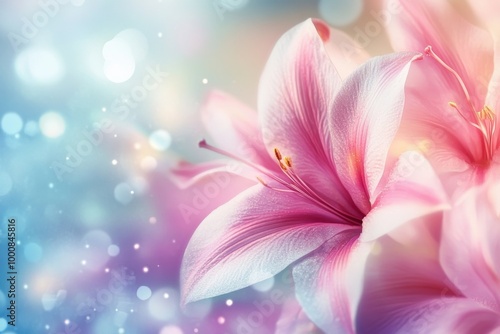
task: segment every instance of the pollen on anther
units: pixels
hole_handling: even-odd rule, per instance
[[[278,148],[274,148],[274,152],[276,157],[278,161],[281,161],[282,160],[282,156],[281,153]]]
[[[457,108],[457,104],[454,102],[448,102],[449,106],[454,107],[452,108]]]
[[[284,161],[287,167],[288,166],[290,168],[292,168],[292,161],[291,157],[285,156],[284,159]]]
[[[489,106],[484,106],[482,110],[479,112],[480,118],[484,120],[487,118],[488,118],[493,121],[495,113],[493,112]]]

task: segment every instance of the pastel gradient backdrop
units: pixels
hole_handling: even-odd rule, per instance
[[[179,268],[185,246],[204,213],[237,193],[240,180],[230,179],[214,182],[215,188],[191,188],[180,192],[170,180],[168,170],[180,160],[196,162],[217,158],[214,154],[198,149],[197,142],[207,136],[199,118],[200,106],[209,90],[221,88],[254,107],[260,73],[275,42],[289,28],[310,17],[320,17],[354,37],[373,55],[390,51],[384,29],[390,29],[390,17],[381,17],[381,1],[229,0],[131,0],[119,1],[61,0],[21,1],[5,0],[0,5],[0,287],[0,333],[136,333],[180,334],[185,333],[272,333],[281,312],[281,302],[294,291],[287,273],[243,290],[182,308],[179,304]],[[17,237],[16,328],[7,325],[7,220],[16,218]]]

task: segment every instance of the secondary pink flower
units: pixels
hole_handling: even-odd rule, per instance
[[[470,189],[459,199],[450,213],[446,215],[443,227],[444,232],[441,244],[441,263],[450,280],[456,285],[465,296],[480,302],[495,311],[500,324],[500,260],[498,256],[500,252],[500,167],[489,170],[484,185]]]
[[[446,199],[435,174],[423,157],[414,152],[405,154],[396,162],[386,163],[394,136],[398,130],[404,103],[404,86],[410,65],[421,54],[401,53],[372,59],[349,75],[346,67],[350,63],[333,44],[325,45],[333,38],[338,41],[349,37],[331,30],[321,21],[308,20],[286,33],[277,43],[262,76],[259,92],[259,114],[262,137],[255,132],[255,121],[245,125],[226,113],[227,124],[239,126],[233,137],[243,139],[253,154],[234,157],[253,167],[260,181],[211,213],[196,230],[185,252],[181,277],[183,301],[189,302],[222,294],[248,286],[273,276],[295,262],[294,276],[297,296],[308,316],[327,332],[352,331],[349,295],[359,293],[355,275],[347,278],[347,269],[356,268],[354,250],[360,237],[364,241],[373,240],[409,220],[441,209]],[[232,156],[202,141],[201,146]],[[344,66],[340,73],[334,65],[338,63]]]
[[[442,233],[435,230],[440,224],[431,220],[441,220],[440,215],[413,225],[412,238],[406,238],[402,244],[386,238],[376,247],[377,251],[369,257],[365,278],[364,292],[356,314],[356,328],[359,333],[495,333],[500,333],[500,262],[498,258],[500,231],[500,182],[498,182],[499,171],[496,167],[494,172],[490,171],[485,184],[471,189],[461,196],[450,211],[445,212]]]
[[[500,129],[497,130],[500,107],[499,81],[492,76],[494,69],[494,45],[492,36],[486,31],[466,21],[448,1],[422,0],[424,1],[399,1],[403,11],[396,16],[388,32],[395,50],[425,50],[428,57],[414,66],[408,80],[407,103],[401,130],[401,138],[425,151],[436,169],[446,173],[456,173],[465,179],[475,176],[483,177],[485,169],[494,161],[499,159]]]

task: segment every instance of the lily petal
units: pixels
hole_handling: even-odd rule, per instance
[[[324,198],[330,199],[347,209],[350,205],[348,194],[340,182],[332,166],[329,154],[332,141],[327,120],[328,113],[333,107],[334,98],[342,84],[342,79],[332,63],[325,46],[331,36],[328,26],[321,21],[309,19],[290,30],[278,41],[268,61],[260,81],[258,105],[264,140],[272,157],[274,156],[273,149],[278,148],[284,156],[291,157],[297,175]]]
[[[407,152],[400,157],[390,176],[390,180],[373,205],[372,209],[363,221],[363,231],[360,237],[361,241],[369,241],[374,240],[390,232],[403,224],[418,218],[435,212],[444,210],[449,208],[448,199],[445,191],[441,184],[440,180],[429,163],[424,156],[417,152]]]
[[[399,243],[388,237],[378,239],[371,255],[368,259],[365,274],[365,280],[363,292],[356,315],[356,330],[360,333],[473,333],[486,331],[471,331],[472,328],[483,329],[491,328],[499,324],[498,315],[475,301],[461,297],[457,292],[456,287],[449,282],[439,263],[438,256],[438,244],[435,237],[421,232],[425,230],[428,223],[434,223],[433,219],[418,221],[421,228],[414,230],[418,235],[409,242],[404,244]]]
[[[498,284],[500,277],[500,266],[497,258],[499,250],[498,241],[500,237],[500,219],[490,200],[494,199],[498,204],[499,187],[493,193],[488,192],[499,186],[498,182],[494,181],[483,187],[471,189],[460,198],[450,212],[445,216],[444,225],[445,234],[441,243],[441,262],[444,269],[452,281],[462,292],[467,297],[479,300],[493,308],[498,309],[500,305],[500,294],[498,290]]]
[[[363,47],[348,35],[340,30],[331,28],[326,24],[318,20],[314,20],[316,28],[319,32],[324,42],[324,46],[330,58],[342,80],[348,77],[355,69],[368,60],[370,56]]]
[[[307,315],[323,330],[327,333],[336,333],[353,332],[350,305],[350,291],[359,291],[361,287],[356,285],[357,278],[363,276],[356,273],[348,272],[350,259],[357,256],[358,252],[353,252],[359,231],[355,229],[350,229],[336,235],[321,247],[294,267],[293,272],[297,297]]]
[[[213,139],[217,147],[227,151],[243,159],[251,161],[261,166],[272,170],[279,171],[277,163],[270,158],[265,148],[258,122],[258,117],[256,112],[241,102],[229,95],[220,91],[212,91],[208,96],[201,110],[202,119],[207,130]]]
[[[253,284],[273,276],[298,259],[312,251],[336,234],[350,227],[341,223],[335,223],[329,213],[311,204],[295,193],[280,192],[258,185],[243,192],[232,200],[212,212],[200,225],[192,237],[184,255],[181,271],[181,278],[183,301],[190,302],[230,292]]]
[[[420,58],[422,54],[412,53],[399,53],[391,55],[374,58],[363,65],[347,79],[329,111],[329,122],[332,135],[332,142],[336,144],[331,147],[334,163],[341,181],[344,186],[349,192],[355,203],[362,212],[367,213],[374,198],[375,192],[383,176],[390,147],[399,127],[404,105],[404,87],[410,66],[413,61]]]
[[[392,45],[396,51],[419,51],[430,45],[441,58],[461,75],[472,97],[479,97],[474,101],[480,108],[483,103],[482,99],[485,95],[486,87],[490,79],[493,68],[493,48],[492,39],[488,32],[468,22],[452,5],[450,1],[439,1],[429,0],[413,1],[397,0],[399,5],[399,13],[393,16],[393,21],[388,32]],[[432,79],[427,82],[432,83]]]

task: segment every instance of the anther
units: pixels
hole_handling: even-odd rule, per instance
[[[278,161],[281,161],[282,160],[282,156],[281,153],[278,148],[274,148],[274,152],[276,157]]]
[[[263,185],[267,187],[268,186],[266,182],[261,178],[258,176],[256,177],[259,182]]]
[[[284,161],[287,167],[288,166],[290,168],[292,168],[292,161],[291,157],[285,156],[284,159]]]
[[[479,112],[479,116],[481,120],[486,120],[484,119],[489,118],[492,122],[494,119],[494,113],[489,106],[484,106],[482,110]]]

